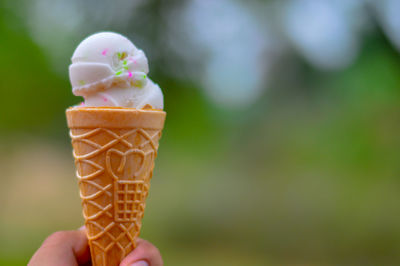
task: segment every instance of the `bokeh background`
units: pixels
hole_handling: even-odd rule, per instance
[[[95,32],[109,30],[124,34],[147,53],[150,65],[150,76],[164,91],[167,116],[141,235],[158,246],[167,265],[398,265],[400,261],[400,35],[400,0],[285,0],[263,1],[227,0],[152,0],[126,1],[0,0],[0,265],[24,265],[46,237],[53,231],[79,228],[83,222],[77,183],[64,111],[82,100],[72,95],[67,72],[73,50],[83,38]]]

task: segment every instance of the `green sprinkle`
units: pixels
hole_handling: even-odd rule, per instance
[[[124,69],[128,70],[128,67],[127,66],[123,66]]]
[[[125,66],[127,64],[127,60],[124,60],[123,63]]]
[[[121,57],[121,53],[119,52],[117,53],[119,60]]]
[[[122,72],[124,71],[120,70],[118,72],[117,71],[115,75],[117,76],[121,74],[122,74]]]
[[[79,80],[79,84],[81,85],[85,85],[86,84],[84,80]]]
[[[143,75],[143,78],[146,79],[146,75]]]

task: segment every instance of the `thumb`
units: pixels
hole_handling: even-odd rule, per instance
[[[86,234],[84,228],[73,231],[61,231],[54,233],[47,238],[33,256],[28,264],[30,266],[47,266],[53,265],[68,266],[82,264],[88,262],[90,259],[90,253],[87,239]]]

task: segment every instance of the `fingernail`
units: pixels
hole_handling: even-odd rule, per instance
[[[137,261],[130,265],[133,266],[149,266],[149,265],[146,261],[142,260],[141,261]]]

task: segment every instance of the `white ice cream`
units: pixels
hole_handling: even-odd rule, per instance
[[[151,81],[147,76],[149,71],[147,59],[143,51],[136,48],[133,43],[123,36],[119,34],[111,32],[101,32],[92,35],[83,40],[76,49],[72,57],[72,63],[69,68],[70,79],[73,89],[73,93],[78,96],[83,96],[85,100],[84,106],[115,106],[136,108],[139,109],[144,108],[163,109],[163,95],[159,86]]]

